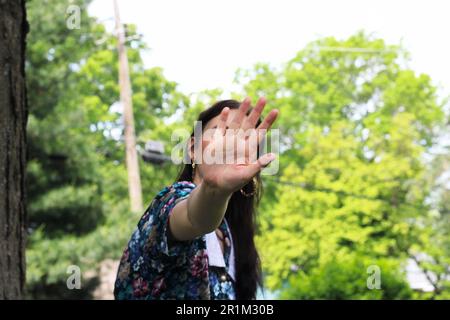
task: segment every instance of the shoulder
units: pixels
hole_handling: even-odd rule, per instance
[[[196,186],[195,184],[189,181],[177,181],[171,185],[167,186],[160,190],[146,210],[140,221],[138,225],[139,227],[143,225],[148,221],[153,225],[153,220],[157,217],[169,212],[176,203],[181,200],[187,197],[190,193]]]
[[[193,182],[187,181],[178,181],[169,186],[164,187],[156,196],[154,200],[162,202],[174,196],[184,196],[189,194],[196,186]]]

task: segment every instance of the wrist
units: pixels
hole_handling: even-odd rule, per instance
[[[230,200],[228,199],[232,197],[233,192],[231,191],[225,190],[214,185],[204,180],[200,183],[200,187],[206,195],[213,198]]]

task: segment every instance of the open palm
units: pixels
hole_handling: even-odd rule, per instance
[[[276,119],[279,111],[275,109],[270,112],[257,128],[256,127],[261,114],[265,106],[265,99],[260,97],[254,109],[247,115],[250,105],[250,99],[246,98],[243,102],[233,118],[229,120],[230,108],[224,108],[219,116],[219,121],[216,129],[205,134],[206,139],[210,141],[203,154],[203,162],[201,166],[201,174],[204,182],[211,186],[226,192],[233,192],[240,189],[245,185],[263,168],[276,158],[272,153],[266,154],[258,158],[258,147],[264,137]]]

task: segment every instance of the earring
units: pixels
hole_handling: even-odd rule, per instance
[[[192,179],[194,179],[195,173],[195,164],[196,163],[192,162]]]
[[[243,188],[240,189],[240,192],[243,196],[248,198],[253,196],[254,195],[255,195],[257,187],[257,182],[256,178],[253,178],[252,182],[252,186],[253,188],[252,192],[248,193],[243,190]]]

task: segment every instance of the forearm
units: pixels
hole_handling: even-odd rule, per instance
[[[219,226],[224,216],[230,199],[232,194],[230,193],[226,193],[216,188],[214,188],[203,182],[193,190],[187,201],[187,216],[193,227],[198,230],[205,233],[211,232]]]
[[[210,232],[217,228],[220,224],[225,214],[231,194],[228,194],[211,187],[204,183],[200,183],[190,194],[188,198],[178,203],[173,209],[170,219],[170,228],[173,235],[176,239],[181,241],[190,240]]]

